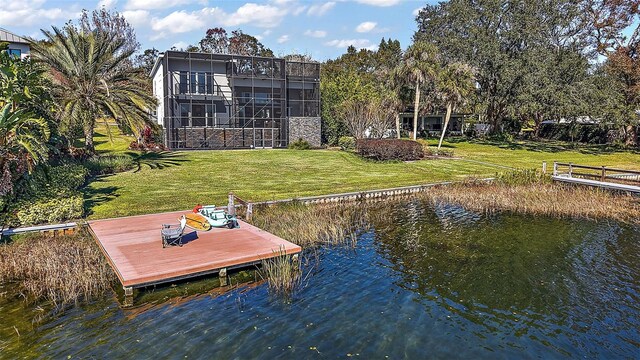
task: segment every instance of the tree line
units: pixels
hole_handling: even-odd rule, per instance
[[[531,129],[535,137],[539,135],[543,122],[549,120],[575,124],[578,120],[587,118],[601,127],[611,129],[611,140],[630,146],[638,144],[640,92],[640,0],[606,0],[486,0],[480,1],[452,0],[423,7],[416,17],[417,29],[410,45],[404,52],[396,40],[382,40],[377,51],[348,49],[346,53],[323,64],[322,89],[324,132],[325,141],[332,144],[342,135],[362,136],[363,115],[371,110],[354,113],[354,102],[363,108],[374,108],[378,118],[368,122],[368,136],[382,136],[371,123],[388,122],[381,127],[394,128],[384,111],[393,109],[392,113],[405,110],[414,111],[413,132],[416,136],[416,122],[418,115],[445,112],[445,127],[450,114],[458,109],[487,126],[491,134],[516,133],[523,129]]]

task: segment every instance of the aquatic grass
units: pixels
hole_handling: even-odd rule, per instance
[[[302,271],[298,255],[288,255],[285,250],[282,248],[275,252],[272,258],[262,260],[261,274],[268,282],[269,290],[274,294],[282,296],[287,299],[292,297],[296,289],[300,284]]]
[[[28,301],[49,301],[58,309],[77,302],[83,299],[92,299],[104,293],[116,278],[97,245],[85,229],[80,229],[73,235],[52,236],[41,233],[33,234],[19,238],[14,241],[0,245],[0,283],[15,283],[22,296]]]
[[[640,198],[631,195],[594,188],[568,185],[542,181],[525,185],[514,185],[498,182],[489,183],[483,182],[469,182],[447,186],[436,187],[418,196],[427,198],[436,203],[444,203],[457,204],[474,211],[483,212],[510,211],[516,213],[564,218],[607,219],[630,223],[640,222]]]
[[[325,245],[354,245],[356,240],[356,233],[368,227],[367,214],[368,203],[364,202],[353,203],[345,202],[333,203],[310,205],[306,205],[298,203],[277,205],[266,207],[260,207],[255,210],[253,217],[253,224],[280,237],[292,242],[305,248],[310,246]]]

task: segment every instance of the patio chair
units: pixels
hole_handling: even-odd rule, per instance
[[[170,245],[174,245],[183,246],[182,241],[184,230],[186,226],[186,217],[183,215],[180,219],[180,223],[171,225],[172,224],[163,224],[161,231],[163,247],[164,248]]]

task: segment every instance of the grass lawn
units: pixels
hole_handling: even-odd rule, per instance
[[[421,184],[447,180],[458,180],[470,175],[479,176],[490,176],[509,167],[540,168],[542,161],[561,161],[582,164],[616,166],[631,168],[640,168],[640,155],[629,152],[618,152],[597,148],[582,148],[578,150],[568,150],[557,144],[542,145],[537,143],[499,144],[451,141],[445,144],[462,160],[425,160],[407,163],[379,163],[363,160],[354,154],[329,150],[263,150],[197,151],[142,155],[138,159],[139,166],[136,170],[94,179],[85,189],[89,218],[94,219],[192,208],[196,204],[226,204],[228,191],[233,191],[243,199],[255,201]],[[109,144],[107,137],[97,147],[100,152],[122,152],[127,149],[120,143]],[[128,144],[129,139],[116,141]]]

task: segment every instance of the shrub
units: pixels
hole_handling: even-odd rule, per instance
[[[356,145],[358,153],[363,157],[375,160],[383,161],[386,160],[398,160],[403,161],[418,160],[424,157],[422,145],[416,141],[399,139],[362,139],[357,141]]]
[[[295,141],[290,143],[288,147],[289,149],[302,150],[306,150],[311,149],[311,147],[309,143],[301,138],[299,138],[299,139]]]
[[[18,211],[17,215],[20,222],[23,225],[37,224],[46,222],[53,223],[74,219],[81,218],[84,212],[83,205],[83,200],[82,196],[78,194],[59,198],[41,199],[31,203],[24,203],[21,210]]]
[[[338,141],[338,147],[339,145],[342,150],[354,150],[356,147],[356,141],[354,137],[348,136],[341,136]]]
[[[453,157],[454,155],[454,151],[450,149],[446,149],[442,148],[438,151],[437,148],[432,147],[428,146],[423,146],[423,149],[425,156],[432,156],[449,157]]]
[[[154,142],[146,143],[140,143],[136,140],[135,140],[130,143],[129,148],[131,150],[141,151],[156,152],[167,151],[167,149],[164,145],[164,144]]]
[[[111,155],[107,156],[94,156],[84,161],[82,164],[94,174],[110,174],[127,171],[133,168],[135,164],[133,159],[129,156],[123,155]]]
[[[29,189],[24,196],[32,199],[37,198],[62,196],[71,193],[82,186],[85,182],[89,174],[89,170],[83,166],[72,164],[40,168],[34,172],[28,182]]]

